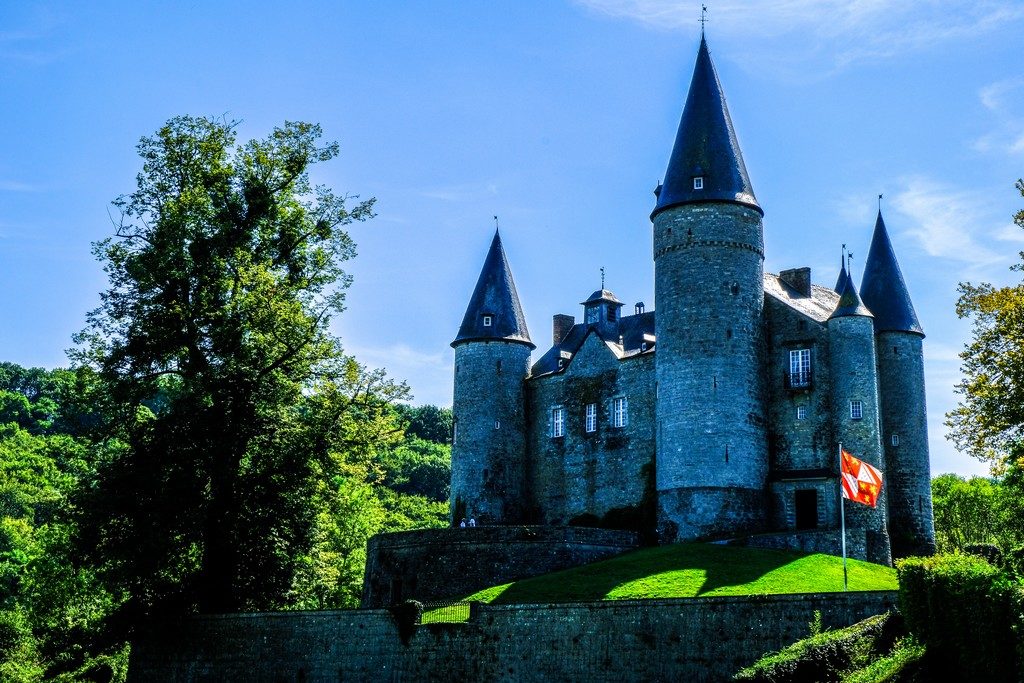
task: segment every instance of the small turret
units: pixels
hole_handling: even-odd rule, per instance
[[[886,472],[880,438],[879,393],[872,312],[864,305],[851,279],[847,277],[845,286],[835,309],[827,322],[832,384],[832,410],[836,441],[856,457]],[[847,528],[852,533],[862,533],[865,540],[868,561],[884,564],[891,564],[891,552],[887,526],[886,508],[887,488],[883,486],[876,509],[844,500]],[[839,458],[837,452],[831,468],[839,475]]]
[[[530,354],[534,348],[499,234],[496,231],[456,339],[451,344],[455,350],[455,376],[453,406],[454,428],[452,451],[451,512],[453,523],[472,517],[484,524],[506,524],[522,521],[525,492],[525,422],[523,410],[523,382],[529,371]]]
[[[879,382],[882,405],[882,442],[888,467],[887,475],[889,515],[893,556],[897,558],[913,555],[929,555],[935,552],[923,358],[923,331],[913,306],[882,217],[879,210],[865,267],[862,289],[864,301],[875,314]]]

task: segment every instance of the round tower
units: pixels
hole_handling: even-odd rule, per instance
[[[529,371],[530,355],[535,345],[531,342],[508,262],[499,236],[496,232],[458,334],[452,345],[455,351],[453,413],[454,427],[452,448],[451,517],[453,524],[471,518],[482,524],[506,524],[522,522],[524,510],[526,450],[523,383]]]
[[[891,552],[886,517],[889,477],[880,441],[881,430],[878,381],[872,313],[863,304],[851,279],[847,278],[837,306],[827,323],[832,387],[832,414],[836,440],[850,454],[882,471],[883,485],[875,508],[843,499],[847,532],[852,536],[863,531],[867,560],[881,564],[891,564]],[[836,448],[833,467],[838,476],[840,466],[838,448]]]
[[[867,260],[862,285],[862,298],[875,315],[874,324],[877,339],[879,385],[882,404],[882,444],[888,469],[889,525],[893,558],[915,555],[929,555],[935,553],[923,356],[923,333],[900,270],[882,217],[879,211]]]
[[[767,448],[762,328],[763,290],[763,213],[754,196],[720,84],[703,36],[665,181],[656,191],[657,203],[653,213],[657,348],[656,359],[656,483],[659,511],[659,535],[663,541],[686,540],[762,530],[766,515]]]

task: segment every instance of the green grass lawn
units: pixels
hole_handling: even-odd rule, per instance
[[[633,551],[604,561],[484,589],[465,598],[496,604],[534,603],[761,594],[775,594],[817,592],[838,592],[843,590],[843,560],[836,556],[699,543],[670,545]],[[892,568],[856,560],[848,560],[849,590],[895,590],[897,586],[896,572]]]

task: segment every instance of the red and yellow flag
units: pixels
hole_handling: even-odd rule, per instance
[[[872,507],[876,507],[883,481],[882,472],[873,466],[858,459],[844,449],[841,449],[841,470],[842,492],[843,497]]]

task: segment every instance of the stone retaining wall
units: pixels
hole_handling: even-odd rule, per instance
[[[404,645],[392,615],[384,610],[268,613],[197,617],[140,633],[133,645],[128,680],[133,682],[272,681],[564,681],[613,682],[666,680],[722,681],[766,652],[778,649],[808,635],[815,611],[820,611],[824,628],[838,628],[894,607],[895,592],[865,592],[535,605],[477,606],[469,623],[420,625]]]

